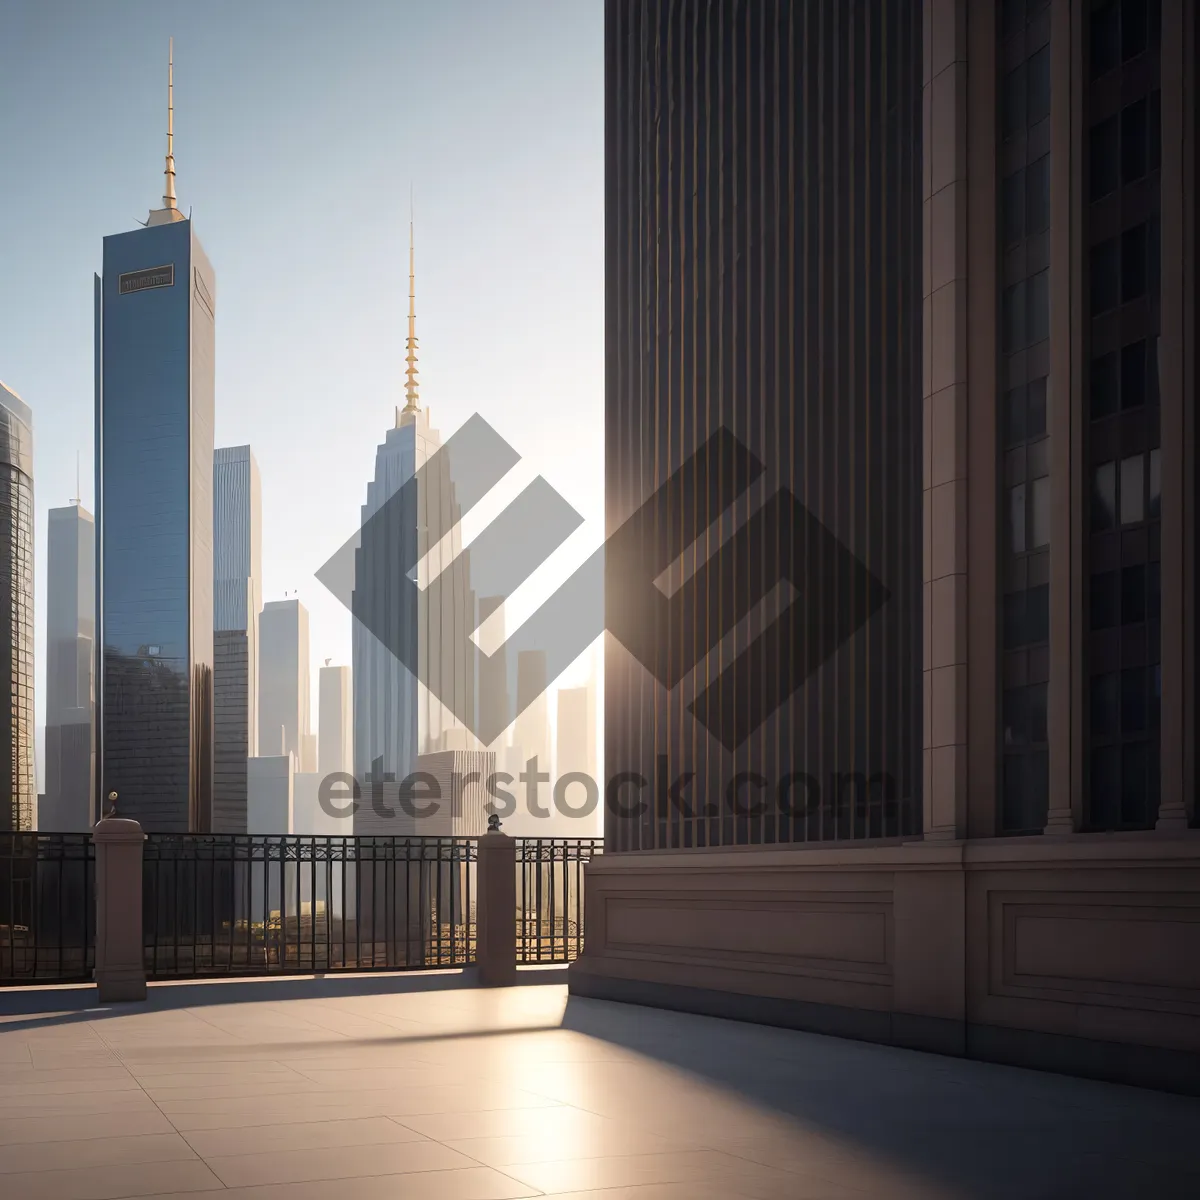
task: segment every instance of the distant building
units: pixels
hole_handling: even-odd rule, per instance
[[[100,663],[97,725],[98,793],[118,792],[117,812],[158,833],[210,829],[213,769],[213,563],[212,520],[215,318],[215,276],[191,223],[177,207],[172,143],[173,107],[169,99],[164,206],[151,212],[146,227],[104,238],[102,276],[95,279],[97,523]]]
[[[258,755],[258,631],[261,606],[261,483],[258,467],[249,445],[216,449],[214,453],[213,491],[214,507],[214,769],[213,830],[219,832],[246,832],[247,760]]]
[[[0,831],[32,829],[34,825],[36,804],[34,736],[33,587],[34,551],[32,410],[13,392],[0,383],[0,681],[4,685],[0,693]]]
[[[317,771],[322,777],[337,773],[353,773],[353,720],[350,667],[325,665],[319,671],[318,725],[318,754]]]
[[[61,832],[87,831],[95,821],[93,778],[94,765],[95,565],[95,528],[92,516],[78,502],[66,507],[51,509],[48,514],[47,585],[45,780],[44,800],[39,803],[38,830]]]
[[[293,833],[295,759],[289,754],[249,758],[247,772],[247,833],[254,835],[283,835]]]
[[[266,603],[261,613],[259,627],[259,751],[263,755],[292,754],[301,765],[305,752],[305,738],[310,734],[309,651],[309,621],[307,611],[297,598]]]
[[[552,767],[550,731],[546,690],[548,685],[546,653],[542,651],[520,651],[517,657],[517,701],[518,713],[515,724],[514,745],[520,749],[524,762],[537,757],[539,770],[549,771]]]
[[[418,502],[416,519],[410,523],[411,511],[387,502],[436,455],[442,441],[418,403],[413,258],[410,227],[410,292],[406,402],[376,453],[375,471],[362,510],[362,543],[355,557],[353,611],[372,611],[371,628],[412,631],[422,665],[422,684],[358,618],[353,622],[353,684],[354,772],[365,791],[373,781],[392,786],[413,770],[419,754],[448,745],[446,735],[456,724],[451,710],[472,711],[474,702],[474,666],[462,649],[474,617],[467,553],[461,550],[454,485],[445,456],[435,460],[442,466]],[[389,574],[400,547],[423,551],[423,565],[417,582],[422,589],[435,577],[450,581],[437,612],[396,584]]]

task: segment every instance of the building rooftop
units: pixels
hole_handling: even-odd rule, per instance
[[[96,1009],[93,987],[0,992],[0,1177],[5,1195],[100,1200],[186,1192],[232,1200],[383,1199],[486,1200],[550,1195],[578,1200],[835,1200],[1066,1197],[1197,1197],[1200,1169],[1193,1146],[1200,1102],[1169,1095],[789,1031],[573,998],[556,983],[481,991],[454,973],[152,986],[146,1004]]]

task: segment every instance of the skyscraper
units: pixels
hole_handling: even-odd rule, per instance
[[[48,511],[46,672],[45,793],[38,815],[39,830],[65,832],[87,831],[95,820],[94,780],[95,554],[95,530],[93,516],[76,503]]]
[[[292,755],[298,766],[302,763],[304,740],[310,733],[311,719],[310,704],[309,625],[307,608],[297,599],[268,602],[262,609],[259,627],[259,754],[265,756]]]
[[[395,785],[414,770],[418,754],[445,749],[456,724],[451,711],[458,696],[469,712],[475,692],[474,669],[462,649],[474,616],[467,554],[462,551],[452,481],[445,456],[435,459],[442,468],[418,500],[416,524],[401,528],[404,512],[387,502],[435,455],[442,441],[418,402],[414,251],[410,224],[410,279],[405,404],[377,450],[374,475],[362,511],[363,539],[355,553],[353,607],[356,612],[372,611],[372,628],[404,630],[415,638],[423,685],[358,618],[353,622],[354,772],[361,784]],[[444,571],[452,572],[439,611],[432,612],[420,593],[412,610],[408,593],[395,587],[388,575],[398,547],[417,546],[421,590]],[[366,804],[355,817],[355,831],[387,832]],[[450,531],[449,539],[430,538],[430,528]]]
[[[218,448],[214,454],[214,744],[213,829],[217,832],[245,832],[246,781],[247,759],[258,754],[258,628],[261,605],[261,484],[257,463],[249,446]]]
[[[338,773],[353,773],[353,727],[351,673],[349,666],[329,666],[328,661],[319,671],[318,736],[318,758],[317,771],[323,777]]]
[[[98,581],[100,662],[98,730],[99,794],[117,793],[117,815],[139,820],[147,830],[173,832],[210,828],[213,764],[213,672],[212,521],[215,277],[190,220],[176,207],[173,147],[173,62],[168,78],[168,139],[163,206],[151,212],[144,228],[104,238],[103,275],[95,279]]]
[[[34,749],[33,578],[34,546],[32,410],[13,392],[0,382],[0,683],[4,684],[0,700],[0,830],[28,830],[34,827],[36,803]]]
[[[770,1021],[1163,1087],[1200,1077],[1192,915],[1200,904],[1200,807],[1196,782],[1196,396],[1200,261],[1196,183],[1200,21],[1191,0],[881,0],[877,3],[609,0],[606,11],[607,482],[610,526],[619,526],[723,422],[880,577],[891,596],[859,633],[800,681],[793,700],[729,753],[696,719],[684,683],[669,688],[611,649],[605,679],[607,773],[638,784],[653,752],[682,786],[659,798],[627,788],[606,816],[607,850],[587,867],[588,944],[571,971],[572,991]],[[869,792],[846,808],[824,771],[855,777],[861,752],[879,749],[881,766],[922,799],[913,823],[878,823]],[[746,600],[729,560],[708,594],[661,638],[692,667],[691,628]],[[854,595],[811,570],[796,576],[810,628]],[[686,554],[689,507],[673,507],[638,549]],[[726,695],[754,706],[788,654]],[[704,687],[730,663],[715,646],[695,663]],[[742,564],[776,566],[780,543],[745,547]],[[718,497],[725,480],[713,473],[698,497]],[[611,602],[638,579],[611,579]]]
[[[542,651],[520,651],[517,656],[517,716],[514,728],[514,747],[520,750],[521,769],[531,759],[537,757],[539,771],[549,771],[551,767],[549,717],[546,690],[548,685],[546,653]]]

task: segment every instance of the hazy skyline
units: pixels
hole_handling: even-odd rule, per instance
[[[555,560],[575,560],[602,538],[603,232],[602,8],[582,0],[480,4],[358,3],[331,8],[319,3],[83,5],[10,2],[0,12],[0,131],[9,183],[0,198],[0,375],[33,409],[35,446],[37,722],[45,723],[46,512],[75,496],[78,451],[84,506],[94,507],[92,283],[104,236],[136,227],[161,200],[165,146],[167,41],[175,38],[175,154],[180,208],[191,212],[217,274],[216,446],[250,443],[260,464],[263,490],[263,601],[297,594],[312,614],[312,678],[323,660],[350,662],[350,618],[313,574],[356,528],[376,450],[402,402],[410,186],[415,197],[417,321],[421,398],[445,436],[477,410],[524,456],[523,477],[540,471],[588,520]]]

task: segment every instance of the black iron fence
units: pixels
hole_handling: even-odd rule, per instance
[[[95,960],[95,858],[91,834],[65,834],[0,832],[0,985],[87,981],[91,979]]]
[[[149,834],[144,847],[143,926],[146,970],[150,979],[463,967],[474,962],[476,839],[463,837],[343,837]]]
[[[584,935],[584,897],[583,880],[584,864],[603,849],[603,838],[517,838],[518,906],[517,963],[555,964],[573,961],[582,950]]]

